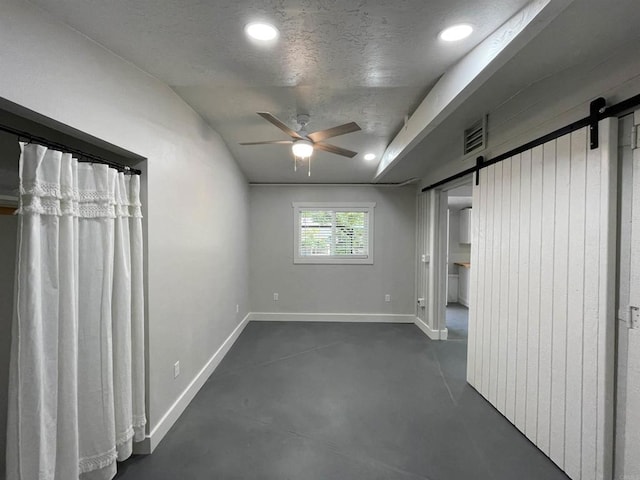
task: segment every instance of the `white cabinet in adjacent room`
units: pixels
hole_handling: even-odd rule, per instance
[[[464,244],[471,244],[471,222],[472,208],[465,208],[460,210],[459,219],[459,230],[460,238],[459,243]]]
[[[458,266],[458,302],[464,306],[469,307],[470,278],[470,264],[465,262],[456,263]]]

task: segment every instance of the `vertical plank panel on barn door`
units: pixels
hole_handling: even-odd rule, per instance
[[[607,288],[601,284],[600,261],[596,261],[599,257],[601,231],[600,226],[600,197],[602,172],[600,158],[602,149],[594,150],[587,149],[586,172],[585,234],[584,255],[584,300],[582,324],[583,347],[582,398],[582,428],[581,479],[586,480],[595,480],[596,476],[597,403],[598,392],[597,388],[598,370],[598,337],[600,288]],[[602,234],[603,240],[606,235]]]
[[[501,221],[503,174],[503,164],[499,163],[492,167],[494,172],[493,187],[493,205],[491,209],[493,213],[492,225],[491,229],[493,233],[492,246],[491,281],[492,285],[491,298],[490,302],[492,306],[491,315],[492,326],[490,338],[490,367],[491,375],[489,385],[489,398],[492,404],[497,405],[498,383],[498,353],[500,349],[499,343],[500,325],[500,321],[501,271],[500,267],[502,231],[501,226]]]
[[[544,144],[543,161],[543,173],[542,204],[540,294],[539,355],[538,401],[537,426],[537,443],[539,447],[545,454],[550,455],[551,394],[553,319],[554,315],[553,308],[554,247],[555,227],[556,181],[556,140]]]
[[[517,320],[518,324],[517,337],[516,405],[515,420],[515,426],[524,433],[526,425],[527,374],[528,331],[529,311],[529,270],[530,248],[531,178],[531,150],[523,153],[521,157],[521,175],[519,216],[520,228],[518,275],[517,283],[518,287],[518,305]]]
[[[493,334],[492,299],[493,284],[492,280],[493,274],[493,243],[495,233],[493,227],[493,220],[495,212],[493,208],[495,196],[494,190],[495,170],[494,166],[485,169],[486,173],[486,183],[481,187],[486,193],[486,204],[485,249],[486,261],[484,265],[483,277],[484,287],[483,322],[483,372],[481,392],[487,399],[490,399],[490,380],[493,373],[491,369],[491,343]]]
[[[509,296],[508,315],[509,319],[508,328],[507,375],[505,415],[515,425],[516,397],[517,356],[518,338],[518,296],[519,256],[520,234],[519,214],[521,174],[521,155],[519,154],[508,160],[511,164],[511,176],[512,180],[510,198],[509,261]]]
[[[570,200],[569,223],[569,258],[567,303],[568,301],[567,326],[567,343],[566,350],[567,362],[565,423],[565,470],[571,478],[581,478],[582,410],[583,325],[584,305],[585,238],[586,202],[586,170],[587,140],[586,128],[571,134]]]
[[[554,231],[553,314],[552,338],[551,340],[552,356],[550,442],[550,458],[559,466],[564,469],[565,454],[564,449],[565,442],[566,406],[566,376],[567,318],[568,312],[567,300],[569,261],[569,198],[571,182],[571,139],[568,134],[556,140],[556,193]]]
[[[539,363],[540,293],[540,284],[542,227],[543,159],[543,146],[538,146],[532,150],[531,173],[530,222],[529,291],[528,301],[529,305],[528,337],[527,354],[527,387],[525,433],[532,442],[537,443],[538,384]]]
[[[511,177],[511,160],[502,162],[502,182],[501,223],[500,272],[499,316],[498,345],[498,371],[497,380],[498,384],[497,401],[496,405],[499,411],[506,415],[508,354],[509,346],[509,301],[510,287],[509,283],[510,261],[510,223]]]
[[[484,262],[476,262],[478,265],[471,264],[471,269],[476,269],[477,297],[476,305],[472,305],[474,312],[473,320],[476,325],[475,364],[476,370],[474,387],[482,394],[483,371],[484,329],[484,319],[483,310],[486,297],[485,293],[486,287],[484,280]],[[477,246],[478,258],[484,258],[486,255],[486,244],[487,193],[485,187],[487,180],[487,168],[479,172],[479,178],[480,186],[475,187],[479,192],[478,231],[478,239]]]
[[[479,227],[479,217],[476,212],[480,209],[476,208],[471,215],[471,253],[470,260],[472,268],[470,270],[470,283],[469,287],[470,295],[469,302],[468,333],[467,372],[467,380],[471,385],[475,385],[476,358],[477,314],[478,291],[477,268],[473,266],[478,257]],[[474,181],[472,192],[472,206],[478,206],[480,203],[480,191]]]

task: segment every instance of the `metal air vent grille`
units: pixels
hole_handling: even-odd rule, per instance
[[[486,148],[486,141],[487,137],[486,132],[487,118],[486,116],[464,131],[464,146],[463,144],[464,155],[466,155]]]

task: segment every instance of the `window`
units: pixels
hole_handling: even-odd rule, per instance
[[[355,264],[373,264],[373,245],[371,232],[373,231],[373,209],[376,203],[294,203],[294,224],[295,228],[294,249],[294,263]]]

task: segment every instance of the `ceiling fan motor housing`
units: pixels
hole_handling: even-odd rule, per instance
[[[307,124],[308,124],[310,120],[310,116],[307,114],[298,114],[297,117],[297,122],[301,127],[301,129],[304,129]]]

